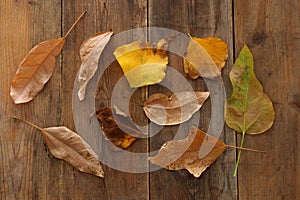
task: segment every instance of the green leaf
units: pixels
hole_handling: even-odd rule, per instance
[[[228,126],[233,129],[242,134],[241,148],[243,146],[244,138],[245,134],[259,134],[264,132],[269,129],[272,125],[274,121],[275,114],[273,106],[271,101],[267,95],[263,91],[263,87],[257,79],[254,72],[254,66],[253,57],[248,47],[245,45],[241,51],[229,75],[232,85],[233,89],[232,96],[226,100],[225,111],[225,119]],[[240,155],[240,151],[237,162],[236,169],[239,161]]]
[[[226,105],[225,116],[227,125],[233,129],[240,133],[255,134],[263,133],[271,127],[273,123],[275,114],[273,106],[271,101],[267,95],[263,91],[263,87],[257,79],[254,73],[253,57],[248,47],[245,45],[241,51],[239,56],[234,65],[230,73],[230,79],[232,84],[233,90],[232,96],[226,101]]]

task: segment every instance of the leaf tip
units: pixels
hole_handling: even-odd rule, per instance
[[[250,49],[247,44],[244,44],[244,45],[241,51],[240,50],[240,54],[244,54],[250,56],[251,56],[252,59],[252,54]]]
[[[26,103],[32,100],[34,98],[25,98],[21,95],[17,95],[16,93],[17,93],[14,88],[12,84],[10,90],[10,95],[14,103],[15,104],[19,104]]]

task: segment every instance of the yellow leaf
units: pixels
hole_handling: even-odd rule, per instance
[[[228,51],[227,44],[219,38],[199,38],[193,37],[188,47],[186,55],[184,61],[184,69],[185,73],[189,75],[189,78],[196,79],[200,76],[208,78],[213,78],[217,75],[220,75],[221,70],[225,66],[226,60],[228,57]],[[196,51],[199,47],[207,52],[206,54],[202,52]],[[194,57],[197,57],[198,60],[192,64],[189,59],[193,60]],[[200,45],[196,48],[195,42]],[[208,58],[207,54],[211,57],[212,58]],[[215,70],[216,66],[218,69],[218,71]]]
[[[120,65],[131,87],[139,87],[143,86],[156,84],[160,82],[165,78],[165,74],[166,66],[168,62],[168,57],[167,48],[169,40],[163,39],[156,44],[148,42],[140,42],[136,41],[129,44],[123,45],[117,48],[114,52],[114,54]]]

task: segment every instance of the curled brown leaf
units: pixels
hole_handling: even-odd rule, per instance
[[[115,150],[120,150],[117,148],[114,147],[116,146],[125,149],[129,147],[133,142],[137,140],[138,136],[142,134],[142,132],[133,124],[128,116],[117,108],[112,109],[107,107],[99,109],[96,113],[97,117],[99,120],[101,125],[102,131],[102,132],[105,136],[107,140],[111,141],[114,145],[112,145],[112,149]],[[117,116],[116,120],[113,115]]]
[[[78,77],[79,87],[78,96],[81,101],[85,98],[85,93],[87,85],[90,80],[94,75],[98,67],[98,62],[99,58],[101,55],[103,50],[109,41],[113,33],[114,32],[101,32],[92,36],[83,42],[80,48],[80,56],[82,63],[80,68]]]
[[[157,124],[162,125],[174,125],[182,123],[190,119],[194,113],[198,111],[209,96],[209,92],[201,92],[186,91],[182,92],[173,94],[169,97],[163,94],[159,93],[154,94],[149,97],[144,103],[144,107],[143,108],[145,113],[150,120]]]

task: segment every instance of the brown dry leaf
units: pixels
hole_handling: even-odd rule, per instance
[[[124,73],[131,87],[139,87],[143,86],[156,84],[162,81],[165,77],[165,71],[167,66],[168,60],[168,54],[167,49],[170,39],[162,39],[156,44],[148,42],[138,42],[138,41],[118,47],[114,52],[114,54]]]
[[[83,42],[80,48],[80,56],[82,64],[79,70],[78,83],[79,81],[79,88],[78,95],[80,100],[83,100],[85,96],[85,93],[87,85],[90,80],[94,75],[98,67],[98,62],[104,48],[107,44],[112,36],[113,32],[101,32],[92,36]]]
[[[12,81],[11,86],[11,90],[10,94],[15,103],[16,104],[25,103],[30,101],[43,89],[45,84],[51,77],[55,68],[56,56],[60,54],[65,42],[65,38],[56,39],[45,41],[39,44],[33,48],[19,65],[18,69],[15,76]]]
[[[120,150],[114,146],[116,146],[125,149],[129,147],[133,142],[137,140],[138,136],[142,134],[142,132],[138,129],[136,127],[126,115],[116,107],[113,110],[110,108],[105,107],[100,109],[96,112],[97,117],[99,120],[102,128],[102,132],[106,138],[106,139],[111,141],[114,145],[111,146],[113,150]],[[116,120],[113,116],[113,114],[118,116]]]
[[[17,117],[13,117],[20,120],[40,130],[47,145],[49,150],[52,154],[54,156],[59,159],[63,159],[77,169],[82,172],[89,173],[95,175],[99,177],[104,177],[104,173],[98,157],[97,155],[87,143],[76,133],[63,126],[57,127],[41,128],[27,121]]]
[[[83,12],[78,18],[69,30],[64,37],[56,39],[44,41],[35,46],[33,49],[31,49],[27,55],[19,65],[16,74],[13,79],[11,85],[11,89],[10,94],[15,104],[25,103],[30,101],[43,89],[45,85],[51,77],[53,73],[55,68],[56,58],[60,53],[65,43],[66,38],[77,23],[80,19],[86,12]]]
[[[171,141],[164,144],[161,148],[159,152],[156,156],[149,159],[151,163],[158,165],[167,169],[172,170],[186,169],[192,174],[196,177],[198,177],[219,157],[228,146],[218,139],[208,135],[206,133],[195,127],[192,127],[187,138],[181,140],[175,141]],[[214,146],[208,154],[201,158],[199,156],[200,148],[206,144]]]
[[[203,92],[186,91],[182,92],[173,94],[169,97],[163,94],[159,93],[154,94],[149,97],[144,103],[144,107],[143,108],[145,113],[150,120],[155,123],[161,125],[174,125],[182,123],[190,119],[194,113],[198,111],[209,96],[209,92]]]
[[[200,76],[209,78],[213,78],[217,75],[220,75],[220,73],[225,64],[228,57],[228,51],[227,44],[219,38],[200,38],[192,37],[189,45],[187,51],[184,61],[184,72],[189,75],[189,78],[196,79]],[[198,57],[194,65],[189,62],[190,58],[193,63],[193,57]],[[207,52],[205,56],[203,52],[198,52],[197,49],[201,49],[199,47],[200,45],[202,50]],[[210,60],[208,57],[207,59],[207,53],[211,58]],[[215,72],[216,66],[219,71]],[[214,63],[210,62],[212,58],[212,60]]]

